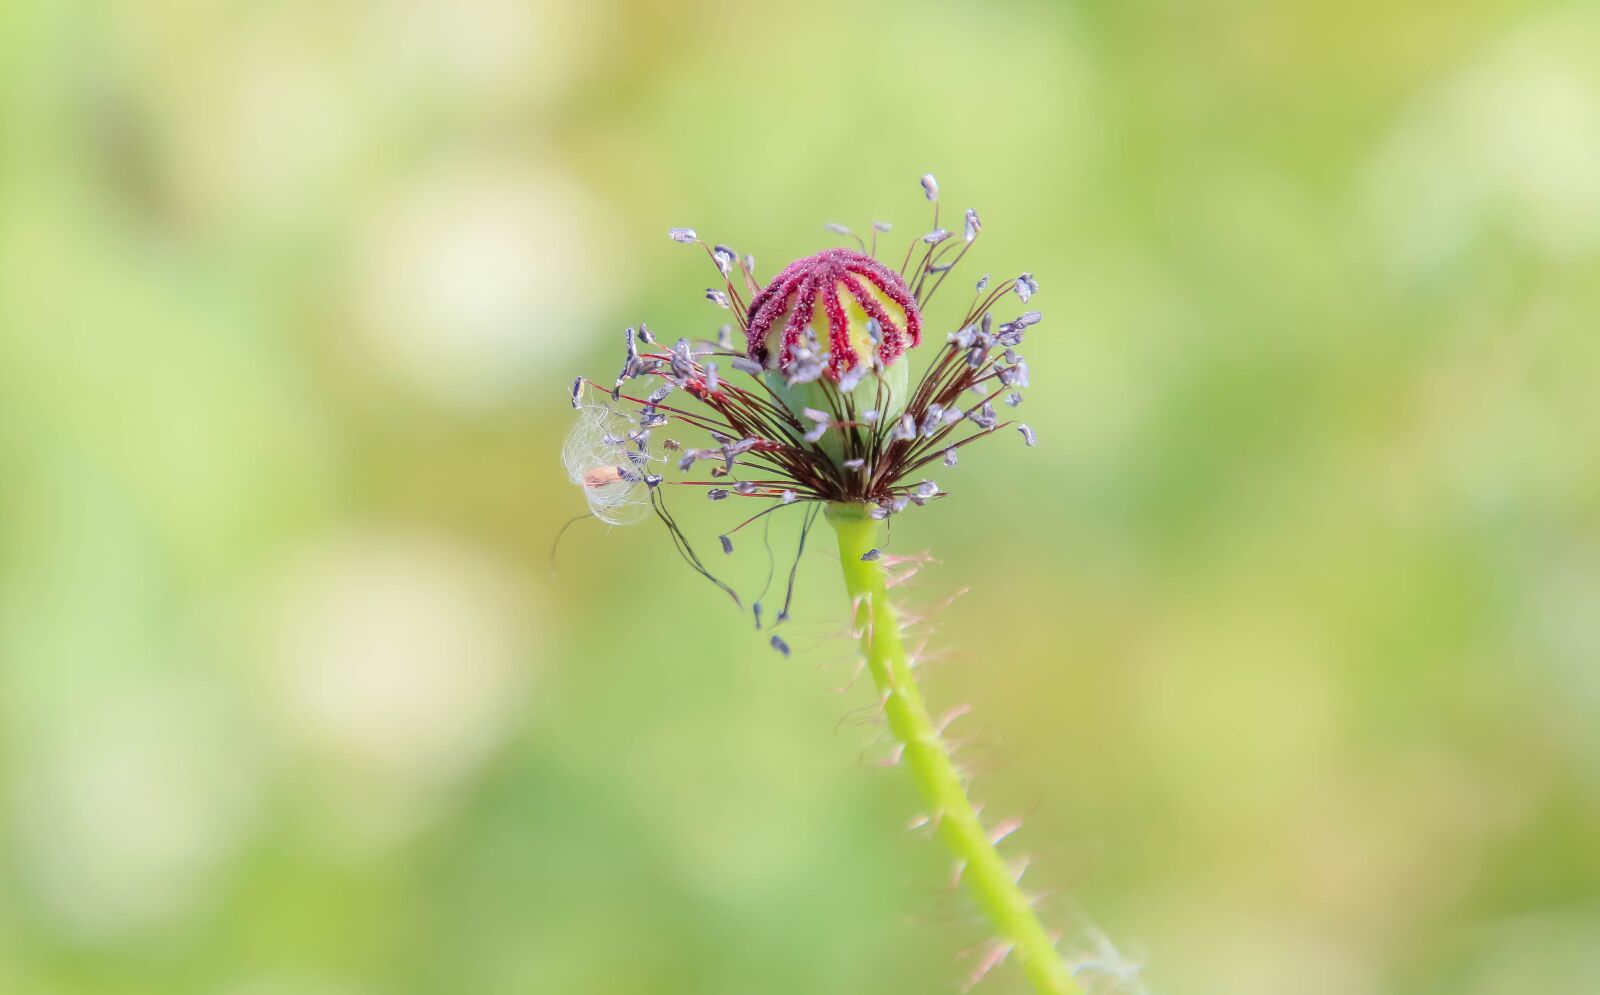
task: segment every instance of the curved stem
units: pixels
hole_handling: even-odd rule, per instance
[[[998,930],[1001,943],[1020,959],[1023,971],[1042,995],[1082,995],[1082,991],[982,825],[915,682],[902,640],[898,616],[888,597],[882,562],[861,559],[874,545],[878,523],[869,518],[863,506],[838,504],[828,506],[827,518],[838,535],[842,571],[852,605],[852,621],[879,692],[890,729],[904,747],[903,760],[928,805],[943,840],[964,868],[963,876],[975,898]]]

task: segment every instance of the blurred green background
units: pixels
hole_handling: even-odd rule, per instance
[[[1104,929],[1163,995],[1579,995],[1600,990],[1600,17],[1588,3],[730,3],[472,0],[195,4],[10,0],[0,17],[0,992],[24,995],[497,993],[919,994],[954,990],[981,932],[935,846],[901,832],[916,803],[899,771],[872,769],[871,731],[847,720],[871,692],[831,693],[849,674],[841,589],[825,535],[802,562],[789,661],[675,557],[662,528],[575,525],[552,561],[555,530],[583,507],[557,463],[572,375],[614,373],[624,324],[704,336],[723,319],[701,296],[709,265],[663,235],[681,224],[755,254],[762,273],[831,241],[821,223],[894,220],[896,241],[928,224],[916,176],[934,170],[950,209],[980,208],[987,230],[961,279],[1034,271],[1046,320],[1028,339],[1036,449],[996,439],[937,477],[953,497],[896,521],[895,547],[938,555],[910,596],[930,606],[960,586],[925,678],[935,707],[972,702],[967,754],[990,815],[1027,814],[1013,845],[1070,946]],[[685,526],[712,552],[728,509],[680,500]],[[766,571],[757,543],[744,542],[730,569],[744,583]],[[941,333],[960,294],[928,315]]]

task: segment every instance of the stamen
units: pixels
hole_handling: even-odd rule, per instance
[[[729,586],[718,579],[707,570],[694,552],[686,537],[666,508],[665,500],[658,489],[651,489],[649,493],[653,510],[666,526],[678,552],[693,569],[731,597],[737,607],[740,603],[738,596]]]
[[[780,612],[780,618],[787,618],[793,595],[796,576],[809,532],[821,510],[821,505],[816,505],[807,511],[805,519],[802,525],[795,557],[789,575],[783,606]]]

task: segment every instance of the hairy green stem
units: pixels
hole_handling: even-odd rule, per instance
[[[861,558],[874,547],[878,525],[861,505],[830,504],[827,516],[838,537],[843,575],[852,602],[852,621],[872,675],[881,694],[889,728],[904,747],[902,758],[928,805],[941,837],[963,867],[962,877],[1037,990],[1045,995],[1083,995],[1081,989],[980,821],[950,755],[916,685],[902,639],[899,618],[888,596],[883,563]]]

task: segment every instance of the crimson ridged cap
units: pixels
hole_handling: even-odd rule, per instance
[[[826,374],[834,380],[867,361],[873,351],[882,365],[887,366],[921,340],[921,321],[914,298],[900,275],[870,256],[850,249],[833,248],[793,261],[755,296],[750,306],[747,335],[747,355],[764,366],[784,370],[794,361],[808,326],[816,331],[818,345],[829,352]],[[869,320],[875,320],[880,328],[876,343],[869,332]]]

